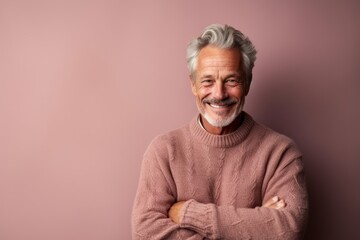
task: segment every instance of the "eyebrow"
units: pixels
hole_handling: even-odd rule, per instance
[[[226,75],[225,78],[235,77],[239,77],[240,79],[241,75],[237,73],[233,73],[233,74]]]
[[[240,78],[241,78],[241,74],[237,73],[232,73],[228,75],[225,75],[224,79],[233,77]],[[200,76],[200,79],[209,78],[213,78],[213,75],[209,74],[205,74],[207,75]]]
[[[200,79],[207,78],[211,78],[214,76],[210,74],[207,74],[202,76],[201,75]]]

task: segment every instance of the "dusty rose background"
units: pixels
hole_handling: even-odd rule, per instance
[[[21,1],[0,1],[0,240],[100,240],[131,239],[130,218],[143,152],[154,136],[187,123],[196,113],[195,102],[190,92],[185,61],[185,49],[188,42],[210,23],[227,23],[242,29],[253,40],[259,51],[252,87],[245,109],[259,121],[295,139],[303,151],[309,185],[311,210],[308,239],[359,239],[360,194],[358,184],[360,180],[359,124],[360,120],[360,66],[360,28],[359,1],[204,1]]]

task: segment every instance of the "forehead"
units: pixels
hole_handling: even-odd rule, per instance
[[[213,70],[218,71],[218,70],[231,71],[239,71],[241,66],[242,58],[240,50],[238,48],[224,49],[212,46],[205,46],[200,52],[198,58],[197,71],[209,71]]]

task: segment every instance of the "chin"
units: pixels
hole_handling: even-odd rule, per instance
[[[235,111],[230,117],[222,118],[215,119],[209,116],[209,114],[205,113],[201,115],[213,126],[216,127],[225,127],[231,124],[236,118],[240,113],[242,111]]]

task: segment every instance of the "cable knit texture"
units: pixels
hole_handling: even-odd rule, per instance
[[[244,112],[244,120],[239,129],[228,135],[212,135],[200,127],[195,117],[188,125],[155,138],[145,152],[132,217],[132,229],[133,239],[285,239],[302,239],[308,212],[307,196],[301,154],[292,140],[265,127],[255,122],[250,115]],[[174,223],[168,216],[168,210],[176,201],[186,201],[181,211],[180,224]],[[286,207],[280,210],[260,207],[273,196],[278,196],[286,202]]]

